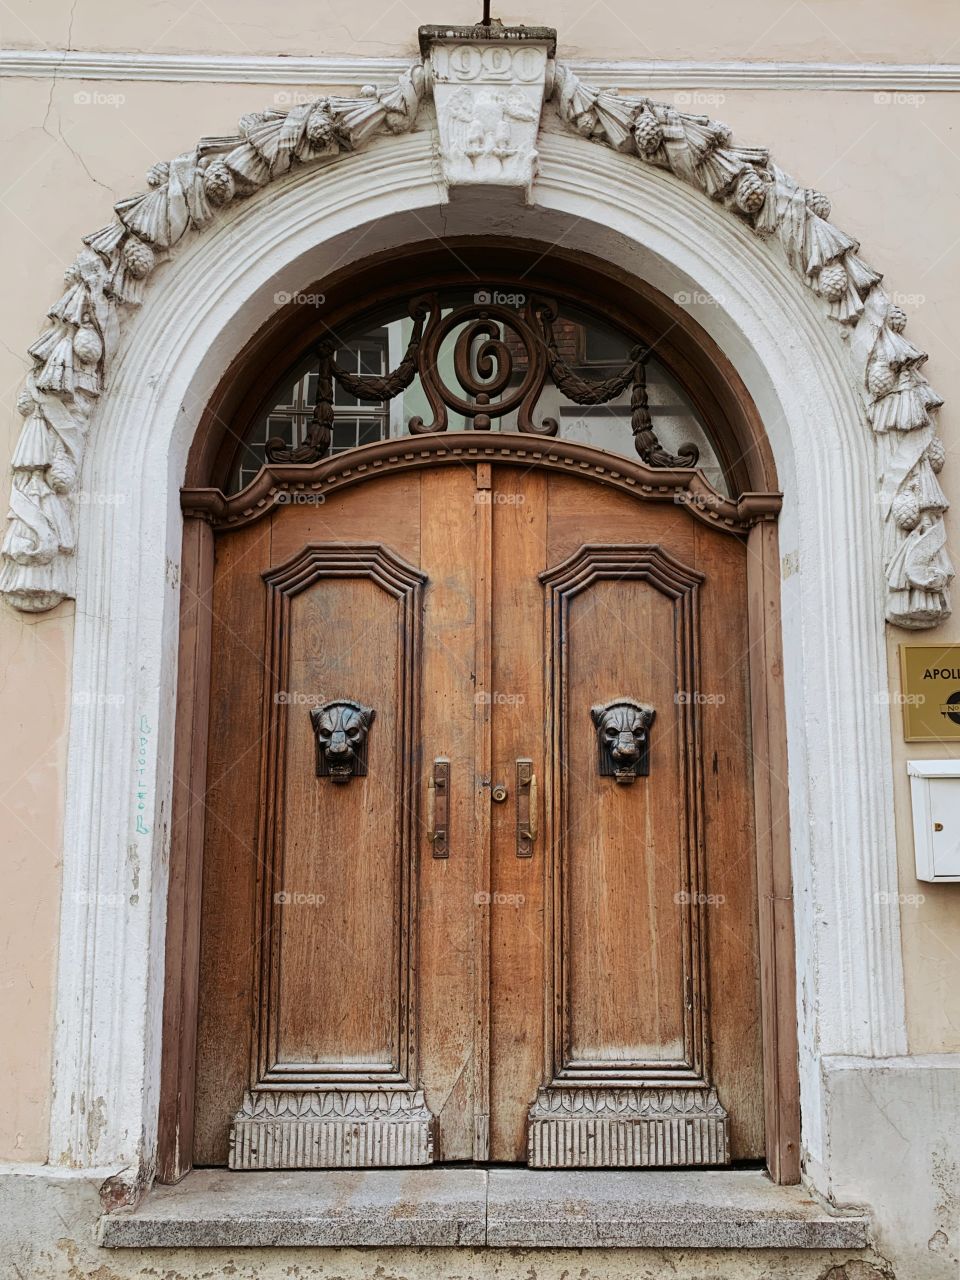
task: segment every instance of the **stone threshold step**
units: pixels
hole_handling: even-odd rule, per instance
[[[422,1168],[418,1169],[252,1173],[197,1169],[176,1186],[155,1186],[137,1209],[107,1214],[100,1220],[99,1241],[106,1248],[483,1246],[507,1248],[697,1248],[862,1249],[869,1245],[867,1217],[829,1212],[801,1187],[778,1187],[761,1171],[548,1172],[518,1168]]]

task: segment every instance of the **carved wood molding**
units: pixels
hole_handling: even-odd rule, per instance
[[[267,588],[268,636],[265,669],[272,675],[264,710],[264,766],[260,811],[259,848],[263,871],[258,909],[256,969],[258,983],[251,1081],[254,1086],[304,1084],[316,1087],[332,1083],[358,1087],[374,1079],[380,1084],[411,1087],[417,1075],[417,1020],[415,1006],[415,974],[411,967],[416,916],[415,908],[416,806],[407,798],[417,793],[411,776],[418,730],[424,574],[379,544],[309,544],[283,563],[262,575]],[[399,822],[400,900],[396,906],[402,937],[399,953],[397,1034],[393,1063],[361,1063],[348,1070],[335,1063],[311,1069],[309,1064],[281,1062],[278,1047],[278,980],[281,913],[275,892],[281,888],[285,820],[283,796],[284,760],[289,719],[292,709],[282,695],[289,686],[291,630],[290,606],[292,598],[320,581],[339,578],[368,579],[397,601],[399,701],[394,756],[400,769],[395,784],[397,797],[402,797]]]
[[[528,1161],[531,1167],[550,1168],[678,1167],[723,1165],[729,1163],[729,1119],[714,1089],[690,1088],[597,1090],[542,1088],[529,1114]]]
[[[424,1165],[433,1162],[436,1121],[425,1105],[423,1091],[385,1092],[359,1090],[339,1092],[290,1092],[248,1091],[231,1127],[228,1166],[236,1170],[312,1168],[349,1168]]]
[[[382,92],[367,86],[357,98],[323,97],[285,112],[273,109],[245,115],[234,136],[202,139],[194,148],[149,170],[147,191],[117,202],[114,222],[84,238],[84,248],[66,273],[66,291],[47,311],[51,322],[30,349],[32,368],[17,401],[24,423],[12,460],[14,478],[0,566],[0,591],[15,608],[42,611],[73,595],[79,475],[91,416],[106,385],[128,311],[142,303],[154,271],[188,235],[215,224],[218,210],[253,194],[298,165],[326,161],[359,149],[374,135],[409,131],[436,77],[431,55]],[[766,149],[737,147],[724,124],[641,97],[628,99],[585,83],[569,68],[547,57],[540,91],[554,102],[559,118],[577,133],[670,174],[722,206],[760,236],[778,242],[795,274],[823,300],[825,311],[848,332],[866,420],[877,436],[881,462],[880,495],[888,621],[911,629],[936,625],[950,613],[948,588],[953,576],[942,517],[948,503],[937,480],[946,453],[934,426],[940,400],[921,371],[927,356],[902,335],[908,318],[881,288],[881,275],[858,256],[858,241],[829,222],[830,202],[823,193],[801,185],[775,165]],[[510,136],[500,149],[516,148],[511,131],[537,129],[533,120],[517,121],[516,92],[529,90],[520,71],[494,92]],[[449,76],[449,30],[426,35],[445,49],[442,77]],[[460,96],[436,96],[440,137],[449,137],[443,102]],[[458,182],[456,158],[441,149],[448,182]],[[522,141],[525,168],[534,173],[537,153]],[[500,33],[493,44],[522,43],[527,35]],[[474,47],[483,42],[473,33],[461,33]]]
[[[547,591],[548,719],[550,782],[546,847],[552,851],[552,864],[548,873],[548,951],[553,957],[545,1041],[553,1058],[548,1086],[577,1084],[601,1091],[657,1083],[670,1076],[705,1086],[709,1083],[710,1042],[706,962],[705,866],[703,842],[702,768],[699,725],[699,590],[704,576],[657,546],[587,544],[539,577]],[[681,1061],[582,1061],[570,1058],[568,1047],[572,1038],[567,1024],[571,983],[567,939],[571,813],[567,766],[571,725],[588,710],[570,702],[569,673],[571,659],[570,602],[600,581],[643,581],[673,601],[678,739],[673,745],[661,744],[659,751],[677,750],[683,796],[679,801],[682,882],[679,906],[683,989],[676,994],[683,1011],[683,1055]]]
[[[418,735],[424,575],[381,544],[317,544],[306,545],[288,560],[262,574],[267,591],[267,649],[264,668],[271,674],[268,695],[264,700],[263,759],[258,845],[261,863],[256,929],[254,1031],[251,1049],[250,1087],[230,1129],[230,1165],[234,1168],[297,1168],[429,1163],[432,1159],[434,1122],[416,1086],[418,1070],[416,988],[416,807],[408,798],[416,793],[411,775]],[[399,770],[393,784],[397,802],[398,866],[396,884],[397,954],[395,1025],[392,1061],[328,1062],[291,1062],[281,1053],[279,1008],[284,850],[286,824],[284,785],[289,717],[308,708],[290,705],[282,693],[289,688],[292,634],[291,600],[310,587],[329,579],[367,579],[396,601],[398,707],[392,756]]]
[[[265,583],[288,599],[321,578],[368,576],[387,592],[399,598],[426,582],[423,574],[389,549],[379,544],[316,543],[308,545],[286,561],[263,575]]]
[[[543,442],[516,434],[490,435],[466,432],[379,441],[306,465],[268,463],[246,489],[228,497],[215,488],[183,489],[180,501],[185,514],[201,517],[218,529],[239,528],[260,519],[280,505],[323,500],[325,494],[393,472],[427,467],[497,461],[583,475],[648,501],[679,504],[711,527],[742,535],[758,522],[776,519],[782,504],[781,494],[746,493],[734,501],[718,493],[701,474],[688,468],[656,469],[627,457],[605,453],[592,447],[555,438]]]

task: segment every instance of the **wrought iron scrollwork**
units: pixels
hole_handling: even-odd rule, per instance
[[[413,435],[447,430],[449,409],[471,420],[474,430],[490,430],[493,420],[517,411],[519,431],[533,430],[532,413],[541,393],[546,375],[546,359],[542,341],[530,322],[529,307],[522,313],[515,308],[494,303],[481,302],[457,308],[444,316],[437,303],[425,333],[421,349],[420,370],[421,384],[434,418],[428,423],[415,416],[407,425]],[[458,389],[450,388],[440,371],[440,351],[447,337],[462,326],[454,347],[454,370]],[[513,333],[519,342],[526,367],[518,386],[509,387],[519,364],[503,334]]]
[[[555,300],[533,296],[520,309],[482,298],[444,314],[439,296],[431,294],[414,297],[408,310],[414,324],[404,356],[396,368],[382,377],[363,376],[341,368],[334,358],[337,340],[327,339],[318,350],[318,400],[303,443],[291,446],[277,436],[266,443],[266,456],[270,462],[315,462],[328,454],[332,441],[334,417],[334,381],[358,399],[383,403],[403,393],[418,376],[432,416],[429,421],[413,415],[407,425],[413,435],[446,431],[451,410],[470,420],[474,430],[490,430],[494,420],[516,412],[519,432],[541,436],[557,436],[560,423],[551,416],[537,422],[533,416],[548,374],[559,391],[578,406],[609,404],[631,386],[631,426],[638,455],[649,467],[693,468],[700,458],[696,445],[684,444],[676,456],[663,449],[653,429],[646,386],[647,348],[635,347],[623,369],[606,379],[592,381],[577,375],[561,357],[553,325],[560,312]],[[449,386],[441,371],[440,352],[446,339],[456,332],[453,359],[456,387]]]

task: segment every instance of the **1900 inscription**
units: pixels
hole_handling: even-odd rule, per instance
[[[507,83],[532,83],[543,77],[546,55],[543,48],[523,46],[515,47],[499,45],[478,46],[463,44],[448,49],[442,46],[435,47],[432,54],[434,75],[438,80],[452,82],[472,82],[480,80]]]

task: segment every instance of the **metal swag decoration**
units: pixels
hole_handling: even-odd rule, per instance
[[[413,435],[446,431],[449,410],[471,419],[474,430],[491,430],[494,420],[516,411],[518,431],[541,436],[557,436],[560,423],[550,416],[538,422],[534,413],[548,375],[563,394],[580,406],[609,403],[631,387],[631,427],[637,452],[646,465],[663,468],[695,468],[700,456],[695,444],[684,444],[676,456],[663,449],[653,429],[647,393],[645,367],[650,349],[635,347],[625,367],[608,379],[590,381],[576,375],[560,357],[553,325],[560,311],[555,300],[533,295],[520,312],[514,307],[485,302],[468,304],[444,314],[437,294],[414,297],[408,311],[415,323],[404,356],[397,368],[383,377],[363,377],[340,367],[333,358],[337,340],[326,341],[318,351],[319,385],[317,403],[303,443],[290,448],[281,437],[269,440],[265,451],[270,462],[315,462],[326,456],[332,443],[334,382],[360,400],[382,402],[400,395],[418,375],[433,416],[429,422],[413,416],[407,426]],[[457,387],[448,386],[441,375],[439,354],[444,341],[459,328],[453,359]],[[512,344],[504,340],[508,332],[516,337]]]
[[[598,749],[598,771],[601,776],[613,776],[618,784],[630,785],[638,777],[649,776],[649,732],[656,714],[653,707],[630,698],[618,698],[604,705],[597,705],[591,708],[591,716],[596,729]]]
[[[347,783],[352,777],[367,777],[367,755],[368,733],[376,714],[374,709],[349,699],[337,699],[311,710],[310,717],[316,740],[316,773],[318,777],[328,777],[335,783]]]

